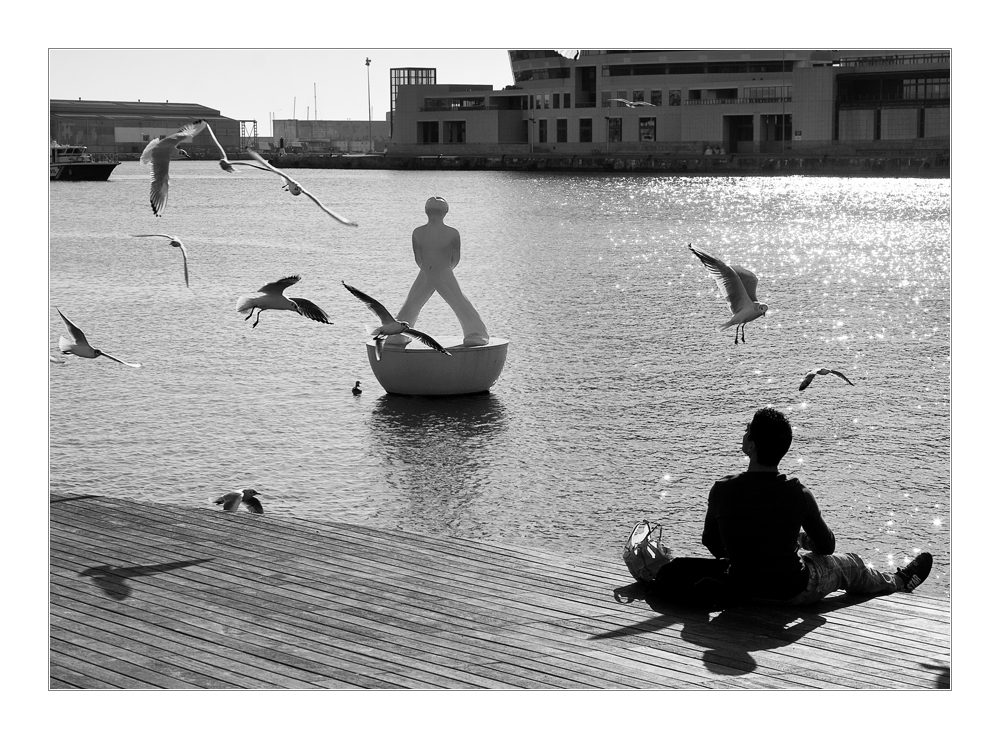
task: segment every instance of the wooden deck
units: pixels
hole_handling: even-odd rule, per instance
[[[645,602],[620,559],[565,560],[551,552],[295,518],[143,504],[100,496],[50,496],[50,688],[727,688],[950,688],[951,624],[949,600],[914,593],[862,600],[833,595],[818,605],[796,609],[740,608],[709,612]]]

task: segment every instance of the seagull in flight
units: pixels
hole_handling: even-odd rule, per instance
[[[732,316],[730,320],[720,325],[720,330],[733,326],[737,327],[737,336],[733,342],[739,344],[739,335],[742,327],[744,333],[742,339],[745,344],[745,324],[765,315],[768,309],[767,304],[757,301],[756,292],[758,280],[755,274],[740,266],[731,267],[722,261],[689,245],[689,248],[701,261],[715,280],[723,297],[728,301]]]
[[[844,374],[838,371],[825,368],[818,368],[807,373],[799,387],[799,391],[805,390],[811,383],[817,375],[823,375],[832,374],[841,378],[851,385],[855,385]]]
[[[186,125],[174,134],[161,136],[149,142],[140,156],[140,164],[151,165],[150,203],[155,216],[160,216],[166,205],[168,196],[169,182],[168,170],[172,154],[176,151],[183,158],[192,159],[185,150],[179,148],[179,144],[189,142],[208,127],[207,121],[198,120]]]
[[[371,332],[371,337],[375,339],[375,350],[376,360],[380,361],[382,353],[382,347],[387,336],[397,334],[404,334],[418,340],[429,347],[450,356],[452,354],[432,337],[418,330],[411,328],[409,322],[396,320],[381,303],[355,288],[342,281],[345,288],[366,305],[369,309],[383,324]]]
[[[256,160],[264,165],[266,168],[284,178],[286,185],[282,188],[288,190],[292,195],[296,196],[304,194],[321,208],[325,212],[339,222],[348,226],[358,226],[356,222],[343,217],[329,209],[299,183],[281,170],[274,167],[255,151],[248,149],[248,153]]]
[[[56,308],[73,340],[60,336],[59,343],[59,349],[64,354],[72,354],[85,358],[96,358],[100,356],[104,356],[116,362],[135,368],[142,367],[140,363],[130,363],[119,359],[90,345],[84,333],[74,324]]]
[[[181,249],[182,257],[183,257],[184,275],[186,287],[189,287],[189,279],[187,253],[183,244],[177,237],[165,234],[138,234],[133,237],[162,237],[169,240],[169,246]]]
[[[210,125],[206,125],[207,130],[216,146],[219,150],[221,155],[219,162],[220,167],[225,171],[230,173],[234,172],[233,165],[252,167],[264,171],[269,171],[265,168],[248,162],[236,161],[232,161],[227,158],[225,150],[216,137]]]
[[[263,310],[290,310],[315,321],[326,324],[330,323],[328,315],[314,303],[304,298],[288,298],[283,295],[284,290],[300,281],[300,276],[294,275],[265,285],[258,290],[259,296],[250,296],[241,298],[237,305],[237,312],[247,314],[244,320],[249,320],[253,315],[254,308],[258,310],[257,318],[251,328],[256,328]]]
[[[261,503],[256,496],[262,495],[252,488],[244,488],[244,489],[224,494],[212,502],[222,506],[224,511],[229,512],[238,510],[241,504],[245,505],[252,513],[263,514],[263,508]]]
[[[622,104],[629,108],[644,107],[656,107],[652,103],[641,101],[630,101],[626,99],[615,98],[610,100],[610,102],[617,102]]]

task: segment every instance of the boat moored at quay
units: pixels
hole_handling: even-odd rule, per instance
[[[106,181],[119,163],[116,155],[100,155],[100,161],[87,152],[87,147],[76,145],[61,145],[53,141],[50,145],[50,181],[57,180],[80,181]]]

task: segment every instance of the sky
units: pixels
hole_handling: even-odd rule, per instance
[[[270,119],[317,119],[329,120],[368,120],[369,72],[372,121],[384,121],[390,107],[390,67],[431,67],[437,69],[437,81],[442,84],[488,84],[499,90],[513,81],[506,49],[361,49],[49,49],[49,99],[68,99],[197,103],[220,111],[223,116],[239,120],[257,120],[259,135],[271,135]],[[170,74],[151,74],[151,70],[170,69]]]

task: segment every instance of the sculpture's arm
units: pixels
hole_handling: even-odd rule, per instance
[[[412,247],[415,261],[418,267],[422,268],[423,264],[423,258],[422,247],[417,236],[417,230],[414,230],[412,236]]]

